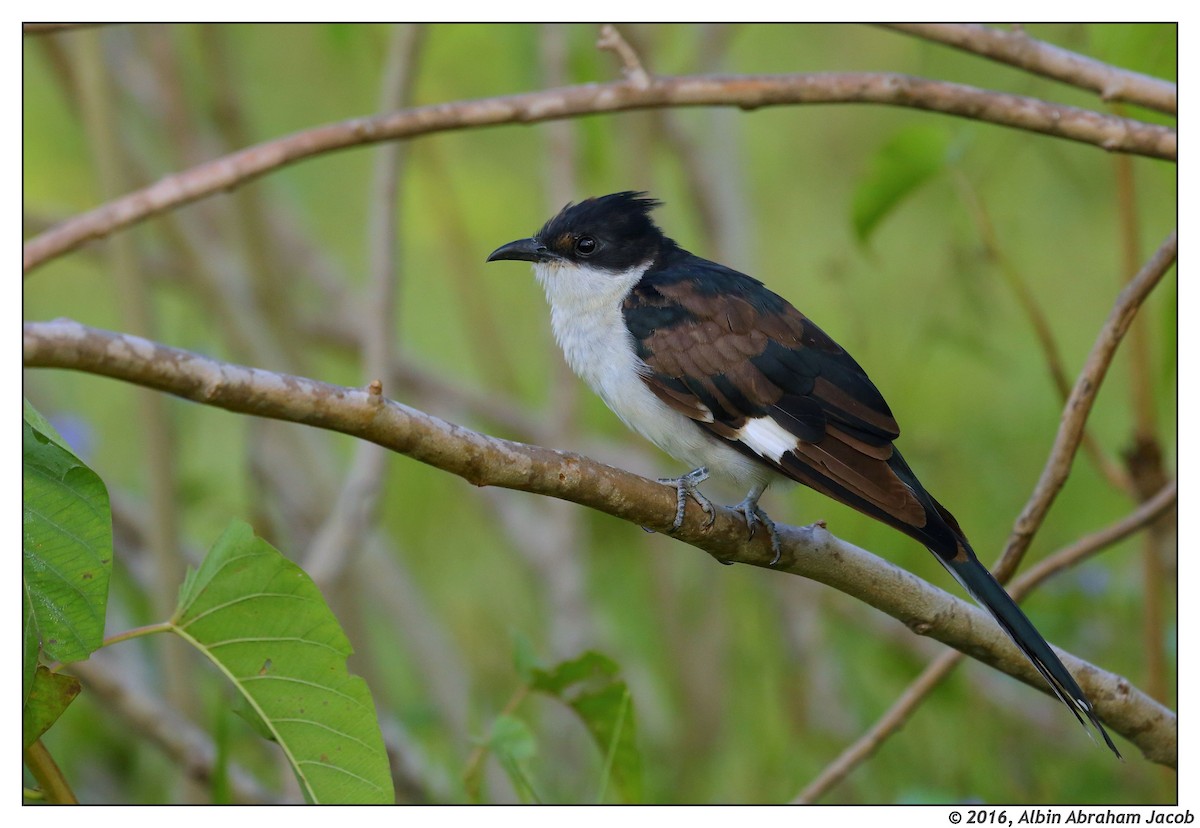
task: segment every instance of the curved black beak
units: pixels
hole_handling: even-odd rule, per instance
[[[551,256],[549,252],[536,238],[527,238],[514,241],[499,247],[488,256],[487,262],[502,260],[513,260],[535,262],[544,261]]]

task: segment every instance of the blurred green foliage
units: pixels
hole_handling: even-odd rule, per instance
[[[477,429],[583,452],[651,476],[679,473],[563,373],[537,285],[514,268],[485,268],[483,258],[499,244],[529,233],[561,206],[548,193],[584,196],[642,188],[666,202],[658,221],[685,247],[760,277],[851,350],[886,396],[904,431],[899,445],[923,481],[957,516],[985,561],[996,556],[1041,470],[1062,410],[1032,329],[986,248],[964,191],[985,205],[1002,256],[1024,279],[1050,322],[1070,377],[1079,368],[1126,274],[1113,157],[1099,148],[905,108],[846,105],[633,113],[435,134],[410,142],[399,190],[399,317],[393,339],[406,361],[483,401],[476,404],[418,384],[384,383],[386,395]],[[500,740],[508,758],[488,761],[487,801],[594,802],[609,759],[559,702],[531,694],[512,718],[503,708],[526,679],[510,654],[520,639],[551,664],[594,649],[620,668],[636,718],[643,802],[773,802],[789,800],[887,709],[940,647],[842,595],[774,572],[720,567],[697,551],[599,514],[513,492],[486,492],[399,456],[388,459],[376,532],[350,551],[344,575],[321,587],[356,649],[350,670],[365,677],[382,718],[402,801],[467,801],[463,772],[477,743]],[[102,202],[94,144],[78,103],[79,72],[107,73],[129,189],[257,141],[377,110],[388,26],[124,26],[24,39],[24,203],[27,234]],[[367,383],[356,348],[369,258],[373,153],[370,147],[318,157],[128,230],[152,293],[156,338],[175,346],[354,386]],[[909,722],[823,802],[1149,803],[1175,801],[1175,775],[1135,757],[1121,765],[1091,743],[1057,701],[969,661],[927,699]],[[356,448],[352,440],[170,401],[180,554],[209,547],[231,518],[243,518],[298,562],[324,519]],[[651,72],[894,71],[1097,108],[1095,96],[988,61],[871,26],[625,26]],[[154,621],[154,560],[144,549],[149,477],[133,388],[95,376],[27,371],[26,392],[120,501],[108,634]],[[619,77],[615,56],[596,50],[594,26],[432,25],[423,34],[412,103],[427,104],[518,92]],[[1054,579],[1025,602],[1032,619],[1053,643],[1146,686],[1142,539],[1137,537]],[[84,802],[150,802],[203,798],[145,737],[86,689],[44,739]],[[1176,306],[1172,274],[1142,310],[1149,359],[1115,361],[1089,424],[1098,445],[1119,462],[1133,435],[1132,375],[1150,378],[1155,432],[1169,470],[1176,466]],[[24,285],[25,318],[71,317],[93,326],[123,329],[124,305],[103,240],[38,269]],[[800,488],[770,492],[763,504],[778,521],[827,520],[831,530],[957,593],[924,549],[884,527]],[[1142,72],[1175,79],[1175,26],[1030,25],[1034,37]],[[227,690],[216,677],[194,671],[189,718],[213,734],[221,754],[267,789],[295,797],[271,749],[229,712]],[[1127,514],[1134,505],[1082,456],[1028,556],[1033,561]],[[918,187],[893,188],[864,248],[857,243],[854,202],[905,138],[931,129],[953,150]],[[1140,262],[1176,223],[1176,167],[1133,158]],[[169,684],[159,652],[138,640],[103,651],[149,694]],[[267,306],[286,314],[277,357],[248,353],[228,335],[234,315],[246,314],[257,332]],[[1165,604],[1152,624],[1167,651],[1166,703],[1174,708],[1174,570],[1162,574]],[[285,290],[254,306],[255,260],[277,268]],[[104,66],[81,65],[79,39],[101,38]],[[501,405],[522,411],[533,432],[495,412]],[[246,233],[256,209],[268,232]],[[1132,117],[1168,120],[1127,105]]]

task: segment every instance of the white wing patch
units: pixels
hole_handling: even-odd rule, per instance
[[[735,432],[737,439],[761,456],[779,462],[784,454],[795,449],[798,438],[778,424],[775,420],[769,417],[751,418],[739,429]]]

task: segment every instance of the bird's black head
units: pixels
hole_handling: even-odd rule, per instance
[[[661,204],[657,200],[643,197],[645,192],[624,191],[568,205],[542,227],[534,237],[511,242],[495,250],[486,261],[518,260],[542,263],[555,261],[617,272],[623,271],[655,259],[665,246],[673,245],[650,218],[650,211]]]

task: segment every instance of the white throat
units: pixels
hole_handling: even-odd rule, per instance
[[[644,368],[638,367],[632,337],[626,326],[622,310],[623,300],[648,268],[649,262],[618,273],[575,265],[552,262],[535,264],[535,275],[545,292],[551,308],[551,322],[554,335],[570,366],[614,411],[615,382],[634,380]]]
[[[617,273],[571,264],[550,262],[534,264],[535,275],[543,287],[551,308],[552,331],[570,366],[626,425],[644,436],[663,451],[694,468],[707,465],[714,473],[735,480],[740,487],[763,486],[772,474],[715,437],[706,434],[697,424],[659,400],[641,378],[649,369],[637,355],[635,341],[626,324],[622,307],[625,297],[641,279],[650,263]]]

